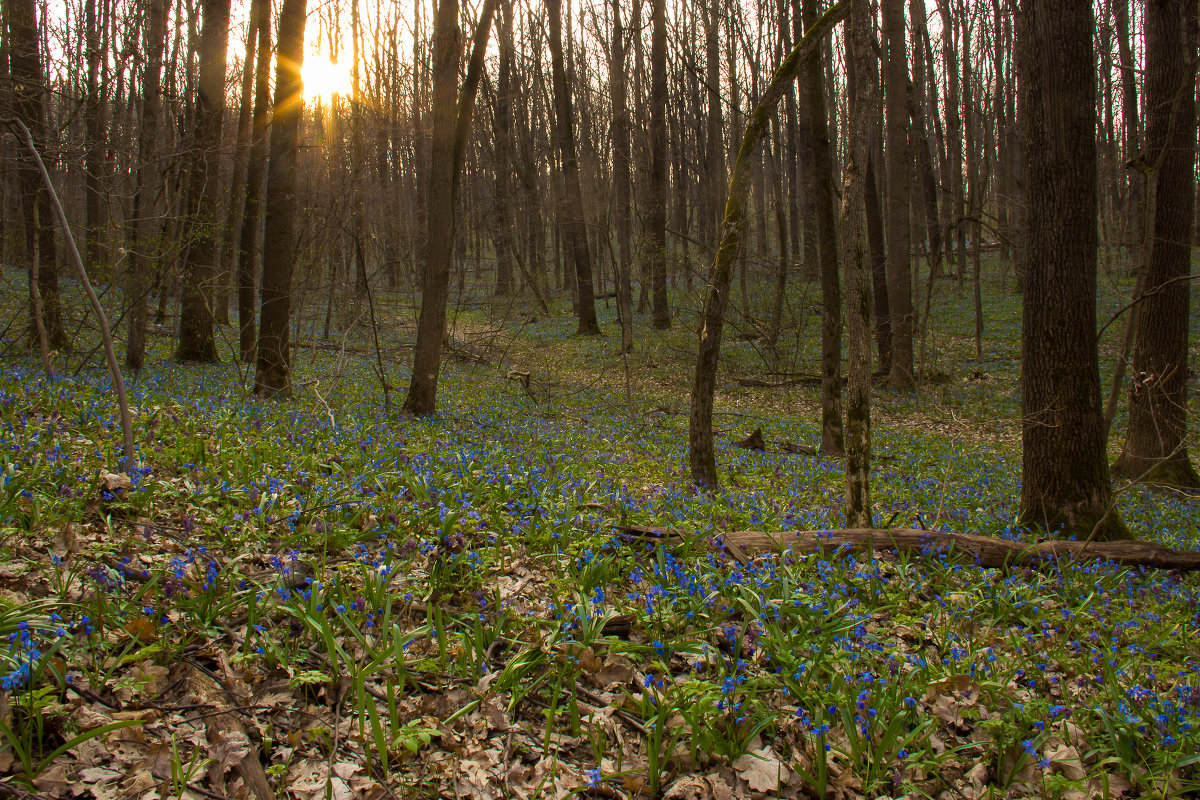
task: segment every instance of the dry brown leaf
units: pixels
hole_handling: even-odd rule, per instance
[[[1052,769],[1061,774],[1069,780],[1078,781],[1085,779],[1088,775],[1083,767],[1080,752],[1073,746],[1068,746],[1061,744],[1047,751],[1046,756],[1050,761]]]
[[[775,792],[781,784],[785,784],[790,781],[790,771],[775,755],[769,745],[760,749],[746,753],[733,762],[733,768],[738,774],[756,792]]]
[[[678,779],[672,783],[663,796],[663,800],[733,800],[733,791],[729,785],[720,775],[714,773],[707,776],[686,776]]]

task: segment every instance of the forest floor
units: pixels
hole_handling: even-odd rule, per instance
[[[818,373],[818,287],[798,282],[790,292],[785,333],[772,354],[733,302],[715,408],[722,491],[700,494],[687,481],[686,445],[695,315],[681,310],[671,332],[652,332],[639,314],[636,352],[620,357],[614,307],[600,306],[604,338],[576,338],[568,307],[552,317],[485,295],[457,309],[435,418],[415,420],[384,404],[369,334],[360,324],[324,341],[318,311],[297,327],[295,400],[269,403],[248,396],[245,370],[229,359],[230,328],[222,328],[222,365],[176,366],[165,330],[154,336],[146,371],[129,379],[140,466],[126,474],[117,469],[120,440],[109,379],[89,345],[56,357],[51,381],[25,349],[23,275],[8,267],[0,275],[0,307],[13,316],[0,343],[0,798],[529,798],[1196,797],[1200,790],[1200,576],[1069,561],[987,570],[935,550],[902,554],[832,552],[732,561],[717,545],[722,531],[840,528],[843,463],[782,447],[819,444],[819,389],[793,379]],[[937,284],[921,391],[901,394],[877,385],[873,401],[875,523],[1033,540],[1037,535],[1014,527],[1020,483],[1019,298],[997,284],[985,286],[983,359],[976,359],[970,285]],[[1200,498],[1120,484],[1118,511],[1142,540],[1200,549]],[[389,383],[407,383],[412,307],[376,298]],[[699,532],[677,547],[624,538],[613,529],[623,522]],[[1123,305],[1130,286],[1102,283],[1101,323]],[[1103,372],[1108,376],[1123,332],[1119,321],[1101,337]],[[70,315],[84,343],[96,337],[69,285]],[[769,446],[760,453],[731,445],[758,427]],[[1116,455],[1125,427],[1119,415],[1109,450]]]

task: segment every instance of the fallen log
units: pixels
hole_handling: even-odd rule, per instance
[[[797,553],[831,552],[841,548],[944,555],[987,568],[1001,568],[1065,560],[1110,560],[1125,566],[1186,571],[1200,571],[1200,550],[1178,550],[1142,541],[1088,542],[1058,540],[1030,543],[963,533],[896,528],[892,529],[842,529],[823,531],[798,531],[771,533],[752,530],[720,533],[719,542],[738,561],[745,563],[754,555],[790,551]],[[634,539],[660,541],[673,545],[697,537],[700,532],[616,524],[615,529]]]

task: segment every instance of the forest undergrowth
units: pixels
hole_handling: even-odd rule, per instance
[[[1069,561],[984,570],[947,552],[784,554],[741,563],[722,554],[719,535],[728,530],[817,530],[841,527],[842,462],[788,450],[819,443],[819,389],[802,381],[818,369],[818,292],[800,282],[789,295],[792,324],[772,355],[737,314],[724,351],[716,419],[723,490],[702,495],[687,482],[687,397],[695,345],[692,319],[681,311],[673,331],[653,334],[639,315],[635,353],[619,356],[615,308],[600,308],[606,338],[576,338],[569,315],[544,316],[499,300],[458,313],[434,419],[385,412],[369,329],[360,324],[324,342],[301,322],[295,359],[297,398],[283,402],[254,400],[226,342],[221,365],[171,364],[169,337],[155,335],[146,370],[129,378],[139,465],[120,470],[120,430],[102,360],[82,347],[56,357],[51,381],[21,343],[0,361],[0,796],[59,798],[521,798],[1196,797],[1200,792],[1200,580],[1197,575]],[[984,359],[976,361],[968,289],[939,283],[931,317],[925,385],[912,395],[877,387],[873,400],[875,523],[1033,540],[1037,534],[1014,527],[1020,480],[1019,297],[986,286]],[[1200,549],[1200,498],[1118,485],[1118,511],[1142,540]],[[412,314],[379,302],[388,382],[406,386]],[[698,531],[678,549],[624,539],[612,527],[620,522]],[[4,309],[23,309],[23,276],[3,271]],[[1103,287],[1100,320],[1120,308],[1129,286]],[[1107,376],[1121,335],[1117,324],[1102,337],[1102,368]],[[732,445],[758,427],[768,446],[761,453]],[[1110,444],[1114,456],[1125,432],[1118,416]],[[81,303],[68,303],[87,338]],[[18,341],[19,314],[3,340]]]

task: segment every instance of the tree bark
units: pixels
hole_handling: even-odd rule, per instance
[[[842,204],[839,224],[840,258],[845,275],[847,295],[848,347],[848,374],[846,412],[845,513],[851,527],[871,527],[870,466],[871,449],[870,408],[870,299],[867,287],[868,267],[864,231],[866,167],[875,145],[877,119],[875,82],[871,79],[871,37],[872,17],[868,0],[852,0],[846,33],[849,70],[853,81],[850,97],[847,156],[843,174]]]
[[[179,338],[174,359],[184,362],[215,362],[219,360],[214,333],[214,300],[217,280],[218,194],[222,122],[225,106],[225,78],[230,10],[230,0],[203,0],[194,130],[188,175],[188,212],[192,221],[191,242],[183,268]]]
[[[562,42],[562,0],[547,0],[553,90],[556,122],[554,132],[561,163],[562,183],[559,211],[562,231],[566,238],[574,265],[577,293],[578,335],[600,335],[595,309],[591,253],[588,245],[587,226],[583,205],[575,131],[574,110],[566,75]]]
[[[271,58],[270,35],[270,0],[254,0],[251,13],[256,22],[258,39],[250,152],[247,164],[244,204],[239,234],[238,277],[238,315],[240,360],[247,365],[256,361],[257,344],[255,302],[258,285],[258,238],[260,225],[263,188],[269,142],[270,120],[270,74]]]
[[[156,262],[158,229],[156,191],[159,180],[155,162],[157,152],[161,110],[160,100],[162,64],[167,34],[166,28],[167,0],[146,0],[145,42],[138,158],[129,251],[129,291],[131,304],[125,363],[131,369],[140,371],[144,363],[148,316],[148,297],[151,287],[151,264]]]
[[[611,8],[613,19],[609,81],[612,106],[613,196],[617,246],[617,302],[622,334],[621,353],[631,353],[634,345],[633,336],[631,279],[632,251],[630,163],[630,124],[627,104],[626,59],[628,34],[621,21],[620,0],[612,0]]]
[[[265,202],[264,238],[271,246],[264,248],[260,331],[258,339],[255,392],[259,397],[289,397],[292,392],[289,339],[292,284],[295,255],[295,213],[299,130],[303,107],[301,70],[303,65],[306,0],[282,0],[278,38],[278,54]]]
[[[1101,409],[1095,311],[1098,249],[1095,61],[1092,47],[1093,17],[1091,0],[1028,0],[1026,7],[1026,125],[1029,247],[1023,316],[1022,413],[1023,443],[1023,474],[1020,520],[1023,525],[1041,527],[1063,538],[1119,539],[1130,535],[1113,506]]]
[[[841,279],[838,261],[839,251],[831,150],[825,95],[823,58],[819,48],[813,46],[803,59],[801,84],[802,92],[801,107],[807,107],[807,134],[812,150],[812,164],[811,193],[813,198],[821,288],[821,401],[822,433],[820,451],[824,456],[837,457],[844,456],[844,440],[842,414],[842,318]],[[818,0],[803,0],[803,18],[806,29],[815,24],[818,18]]]
[[[689,421],[689,464],[692,482],[705,489],[715,489],[718,485],[712,430],[712,412],[723,322],[733,270],[744,233],[753,166],[761,139],[766,133],[773,113],[807,56],[815,51],[821,41],[845,15],[849,8],[848,0],[840,0],[818,20],[810,26],[777,69],[750,116],[731,174],[723,224],[723,234],[709,272],[700,327],[696,370],[693,384]]]
[[[427,201],[426,260],[422,274],[422,295],[412,373],[403,408],[415,416],[428,416],[435,412],[442,343],[446,330],[446,313],[450,272],[454,257],[456,213],[456,202],[464,157],[485,51],[497,0],[485,0],[474,34],[474,44],[460,94],[458,86],[458,72],[463,46],[458,20],[458,0],[441,0],[437,8],[433,37],[433,119]]]
[[[84,250],[87,262],[95,275],[107,276],[110,268],[107,244],[108,217],[104,183],[108,170],[106,154],[108,134],[104,101],[104,66],[107,37],[103,35],[107,22],[97,14],[97,0],[86,0],[84,8],[87,73],[85,112],[85,204],[86,234]]]
[[[913,350],[912,271],[909,208],[911,158],[909,145],[908,76],[904,0],[882,0],[883,30],[887,51],[885,110],[887,133],[886,141],[887,195],[887,300],[890,325],[890,359],[889,382],[896,389],[910,389],[913,384]]]
[[[1144,290],[1136,316],[1128,429],[1123,451],[1112,469],[1116,474],[1157,484],[1191,488],[1200,487],[1200,479],[1189,459],[1186,443],[1188,407],[1187,391],[1191,256],[1196,185],[1194,173],[1197,132],[1195,93],[1197,53],[1197,0],[1148,0],[1146,7],[1146,148],[1157,160],[1147,179],[1156,183],[1148,193],[1153,199],[1149,259],[1139,280]]]
[[[51,347],[55,349],[68,349],[70,344],[65,328],[59,291],[53,215],[48,194],[35,167],[23,158],[17,170],[24,222],[26,258],[31,259],[36,247],[38,254],[37,282],[42,306],[42,319]],[[8,29],[13,96],[12,104],[13,112],[30,129],[37,152],[45,152],[47,140],[45,99],[46,87],[41,59],[40,34],[35,0],[4,0],[5,19]]]
[[[667,99],[666,46],[666,21],[665,0],[651,0],[651,80],[649,110],[650,165],[649,184],[649,207],[647,211],[646,258],[649,264],[651,283],[652,326],[656,329],[668,329],[671,323],[667,294],[666,265],[667,174],[668,146],[666,113]]]
[[[1061,560],[1111,560],[1126,566],[1188,571],[1200,571],[1200,550],[1177,550],[1142,541],[1092,542],[1052,540],[1033,544],[965,533],[899,528],[883,529],[839,529],[823,531],[792,531],[777,533],[754,531],[723,532],[712,538],[714,546],[726,549],[737,561],[765,553],[832,554],[849,550],[860,552],[902,552],[928,554],[989,569],[1028,567],[1061,570]],[[695,540],[701,532],[638,526],[618,525],[617,530],[638,540],[648,539],[672,544]]]

